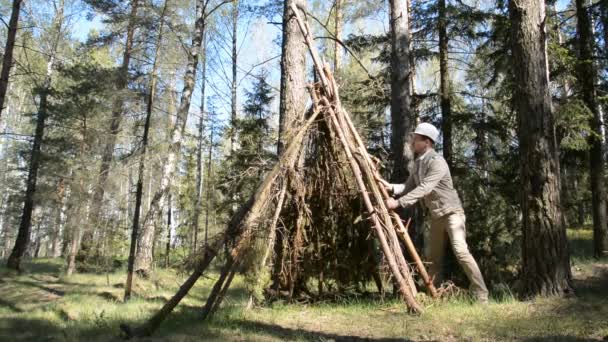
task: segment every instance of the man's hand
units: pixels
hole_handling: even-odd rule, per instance
[[[393,198],[388,198],[385,203],[387,208],[387,209],[392,210],[399,208],[399,202]]]
[[[376,176],[375,179],[381,184],[383,185],[388,192],[392,192],[393,191],[393,187],[392,187],[391,183],[390,183],[383,179],[378,176]]]

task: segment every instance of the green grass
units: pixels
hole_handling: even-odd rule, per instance
[[[192,291],[149,341],[198,341],[202,340],[255,341],[405,341],[500,341],[509,340],[542,341],[586,341],[601,340],[608,335],[608,262],[593,260],[590,253],[590,232],[584,229],[568,232],[573,252],[573,268],[577,296],[572,298],[545,298],[532,301],[518,301],[510,297],[500,300],[494,300],[486,307],[474,305],[463,299],[435,302],[425,300],[426,310],[422,316],[407,315],[403,303],[392,300],[350,299],[337,303],[323,303],[312,305],[290,305],[278,303],[268,307],[249,310],[244,309],[247,296],[241,279],[237,277],[221,310],[208,322],[201,322],[200,311],[217,273],[200,280]],[[105,274],[79,274],[69,277],[62,276],[63,260],[40,259],[26,264],[26,273],[18,275],[0,267],[0,341],[103,341],[119,339],[119,323],[135,325],[149,317],[174,293],[186,276],[171,270],[159,269],[151,280],[138,280],[135,289],[137,296],[127,303],[122,303],[124,272]]]

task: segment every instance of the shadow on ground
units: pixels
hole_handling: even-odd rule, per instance
[[[135,327],[142,323],[141,319],[150,317],[153,312],[142,310],[138,316],[126,321],[111,317],[102,317],[82,320],[72,318],[53,306],[45,308],[46,302],[36,297],[43,293],[55,297],[57,301],[65,300],[63,295],[76,293],[103,298],[117,311],[121,311],[121,298],[114,293],[97,289],[91,284],[74,283],[57,277],[60,270],[51,262],[42,262],[41,265],[31,264],[27,276],[14,276],[0,269],[0,341],[97,341],[120,340],[119,325],[123,323]],[[545,305],[541,303],[531,303],[535,311],[528,317],[505,316],[493,322],[483,321],[466,323],[490,340],[553,341],[563,342],[598,341],[603,339],[604,331],[593,331],[608,318],[608,264],[594,264],[591,271],[581,279],[575,281],[576,297]],[[372,337],[351,335],[355,330],[344,328],[331,333],[324,331],[323,327],[298,326],[294,324],[273,323],[252,318],[241,310],[241,300],[246,294],[242,287],[236,286],[230,289],[226,306],[220,310],[215,318],[207,322],[201,322],[201,307],[208,289],[200,289],[190,296],[195,299],[196,305],[181,304],[148,341],[251,340],[261,341],[278,340],[378,342],[409,341],[401,338],[383,336],[382,331],[375,331]],[[165,295],[155,294],[147,298],[143,298],[143,302],[161,305],[168,299]],[[32,318],[23,304],[28,301],[37,304],[38,317]],[[460,336],[456,335],[438,339],[442,341],[457,341]],[[424,324],[425,317],[407,319],[420,320],[417,324]],[[23,290],[21,295],[12,294],[13,289]],[[421,338],[420,340],[428,341],[433,339]],[[458,326],[456,322],[445,322]]]

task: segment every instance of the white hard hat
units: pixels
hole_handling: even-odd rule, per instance
[[[429,138],[434,142],[436,142],[439,135],[439,132],[436,127],[431,124],[427,123],[420,123],[416,128],[414,132],[416,134],[425,136]]]

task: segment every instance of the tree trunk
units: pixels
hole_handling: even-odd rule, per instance
[[[172,208],[171,193],[169,193],[167,197],[167,239],[165,255],[165,267],[168,268],[170,264],[171,239],[172,219]]]
[[[167,0],[166,0],[160,18],[160,23],[159,30],[156,42],[155,52],[148,92],[146,108],[146,114],[142,144],[138,170],[138,179],[136,187],[136,191],[135,206],[130,246],[127,270],[127,279],[125,289],[124,300],[126,301],[130,299],[132,287],[135,254],[138,235],[142,199],[146,157],[149,137],[150,124],[153,111],[154,99],[156,91],[157,73],[159,54],[162,42],[164,24],[167,7]]]
[[[297,122],[302,121],[306,106],[307,101],[306,82],[306,48],[303,36],[299,29],[294,16],[289,7],[292,3],[299,7],[306,8],[306,0],[287,0],[284,2],[283,25],[282,47],[281,68],[280,99],[279,120],[279,128],[278,155],[281,155]]]
[[[447,26],[448,22],[446,6],[446,0],[438,0],[438,12],[439,16],[438,23],[439,47],[440,82],[440,95],[441,99],[440,103],[442,116],[443,146],[443,155],[450,169],[453,170],[453,152],[452,129],[452,115],[450,95],[450,79],[448,67],[448,56],[449,40],[447,32]]]
[[[200,115],[198,127],[197,165],[196,188],[196,196],[193,217],[194,241],[193,252],[196,253],[198,246],[199,223],[202,203],[203,177],[203,160],[202,156],[203,152],[204,132],[205,108],[206,62],[206,39],[204,36],[201,51],[202,74],[201,87],[201,94]]]
[[[31,257],[35,259],[39,257],[42,243],[42,239],[43,239],[40,233],[42,225],[42,220],[43,220],[40,214],[39,213],[37,221],[36,228],[36,229],[34,233],[34,240],[35,242],[33,247],[31,251]]]
[[[4,51],[2,66],[0,73],[0,119],[3,110],[9,83],[10,72],[13,62],[13,54],[19,19],[20,9],[23,0],[13,0],[11,15],[8,26],[8,33]]]
[[[231,125],[230,146],[230,150],[232,154],[235,151],[236,147],[236,132],[237,110],[237,59],[238,59],[237,52],[238,16],[239,18],[239,0],[233,0],[232,22],[233,26],[232,37],[232,71],[231,94]]]
[[[91,213],[87,228],[83,235],[80,254],[86,259],[92,254],[95,242],[94,238],[95,232],[99,223],[104,196],[106,184],[108,178],[117,138],[122,120],[124,97],[121,93],[127,89],[129,78],[129,67],[133,48],[134,34],[136,26],[136,17],[139,4],[139,0],[131,0],[131,10],[126,35],[125,47],[122,59],[122,63],[118,73],[115,86],[118,95],[112,105],[112,110],[109,134],[105,141],[105,145],[103,149],[98,179],[94,189],[91,205]]]
[[[69,244],[67,263],[66,275],[69,276],[76,272],[76,257],[81,238],[81,230],[80,225],[77,221],[82,217],[82,211],[84,204],[80,203],[76,204],[77,209],[72,215],[70,219]],[[80,174],[79,189],[80,195],[84,194],[85,190],[84,180]]]
[[[52,231],[50,251],[51,251],[50,256],[54,258],[59,257],[60,251],[59,246],[61,243],[60,234],[61,234],[64,210],[64,202],[66,190],[63,176],[59,181],[57,187],[57,206],[55,210],[55,219],[54,226]]]
[[[335,35],[336,41],[334,41],[334,73],[338,78],[340,72],[343,53],[343,48],[338,41],[342,41],[343,25],[343,12],[344,14],[343,5],[343,0],[336,0],[335,5]]]
[[[38,172],[41,160],[41,148],[47,114],[47,101],[50,82],[50,71],[53,63],[49,63],[44,87],[41,92],[40,102],[33,144],[30,156],[30,162],[26,186],[24,205],[16,241],[11,254],[8,259],[7,267],[20,271],[20,263],[29,245],[32,214],[34,207],[34,196],[36,189]]]
[[[597,96],[596,84],[597,74],[594,64],[593,48],[594,42],[590,16],[587,9],[588,1],[582,0],[576,0],[578,48],[579,46],[578,77],[582,98],[586,105],[593,114],[589,124],[596,135],[589,138],[590,150],[590,183],[592,196],[594,256],[598,258],[608,253],[606,203],[604,179],[603,150],[602,131],[602,118]]]
[[[207,171],[207,188],[206,205],[205,222],[204,243],[205,249],[208,245],[208,241],[209,221],[210,213],[212,206],[212,198],[213,188],[211,183],[212,179],[211,172],[212,174],[212,164],[213,142],[214,137],[213,134],[213,127],[209,124],[210,131],[209,146],[208,150]]]
[[[7,253],[7,249],[3,248],[6,243],[8,236],[7,211],[8,191],[4,191],[0,196],[0,241],[2,241],[0,244],[0,258],[4,258],[5,254]],[[0,169],[0,187],[6,189],[8,188],[7,179],[7,175],[10,161],[9,158],[5,158],[4,165]],[[5,156],[4,151],[4,144],[0,142],[0,156]],[[7,132],[7,126],[1,131]]]
[[[177,114],[175,124],[170,135],[170,145],[166,157],[163,161],[163,166],[162,175],[159,187],[154,195],[148,212],[143,222],[141,235],[139,236],[135,261],[135,271],[146,275],[150,273],[153,259],[151,252],[154,238],[154,224],[160,213],[160,208],[171,185],[171,181],[174,177],[175,171],[181,152],[181,145],[184,134],[196,78],[196,73],[198,62],[198,57],[202,43],[207,16],[211,14],[205,10],[209,2],[204,0],[198,0],[196,4],[196,19],[191,46],[188,52],[188,60],[183,82],[184,86],[181,97],[180,104]],[[216,9],[225,2],[222,2],[213,9]]]
[[[62,240],[60,252],[60,257],[65,257],[66,261],[69,254],[69,249],[71,238],[71,233],[69,227],[69,212],[73,206],[72,182],[68,182],[67,185],[68,189],[67,191],[68,195],[63,205],[63,210],[65,222],[64,221],[61,237]],[[71,167],[68,172],[68,179],[72,179],[74,173]]]
[[[7,267],[20,271],[20,262],[28,247],[29,242],[32,216],[32,212],[34,208],[34,196],[36,191],[38,171],[41,163],[41,149],[45,125],[48,113],[48,98],[51,85],[53,69],[58,45],[61,38],[61,31],[63,24],[63,11],[64,7],[62,1],[55,16],[52,29],[55,36],[47,64],[47,70],[43,85],[40,94],[40,100],[34,138],[30,158],[30,162],[26,186],[24,205],[17,237],[13,250],[7,261]]]
[[[281,69],[279,126],[277,152],[278,156],[282,155],[284,149],[288,144],[290,136],[296,131],[297,123],[303,120],[303,116],[306,109],[307,98],[306,85],[306,47],[304,37],[299,27],[294,14],[290,8],[292,4],[300,8],[306,8],[307,0],[288,0],[284,2]],[[279,232],[274,242],[274,261],[272,273],[272,288],[276,290],[280,287],[280,276],[283,266],[283,262],[285,239],[285,233]]]
[[[572,291],[569,252],[565,229],[562,225],[559,191],[559,160],[555,132],[555,124],[553,115],[546,68],[546,44],[544,26],[545,19],[544,0],[512,0],[509,5],[512,34],[513,70],[515,80],[514,105],[518,115],[522,188],[523,232],[522,289],[525,295],[563,295]]]
[[[391,46],[391,127],[392,131],[391,140],[391,149],[393,160],[393,173],[391,178],[393,182],[404,182],[407,176],[407,171],[408,159],[406,151],[408,149],[406,136],[412,131],[413,122],[411,112],[411,98],[410,94],[411,84],[410,45],[409,17],[408,13],[407,2],[398,0],[390,0]]]

